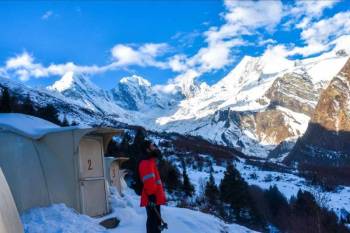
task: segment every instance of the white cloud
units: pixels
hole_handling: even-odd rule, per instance
[[[148,55],[152,57],[155,57],[161,55],[165,53],[169,47],[166,43],[147,43],[143,45],[139,48],[140,52],[146,55]]]
[[[294,27],[298,28],[303,29],[307,28],[315,19],[319,19],[323,13],[326,9],[331,8],[339,2],[339,0],[310,0],[306,1],[298,0],[294,5],[290,6],[286,6],[284,11],[284,15],[291,17],[285,24],[286,28],[290,30]]]
[[[154,67],[162,69],[170,69],[178,74],[170,83],[176,82],[189,84],[193,82],[195,78],[209,72],[213,72],[228,66],[236,59],[235,50],[245,46],[262,46],[267,47],[264,56],[285,58],[289,56],[299,54],[303,56],[307,56],[327,50],[331,45],[330,41],[344,34],[350,34],[350,11],[339,13],[331,17],[321,19],[325,10],[334,6],[338,2],[332,0],[314,1],[298,1],[292,4],[283,5],[280,0],[265,2],[267,1],[240,1],[224,0],[225,11],[221,14],[223,25],[211,27],[202,34],[197,31],[188,34],[178,33],[171,38],[178,41],[181,46],[188,46],[188,41],[192,41],[200,35],[204,38],[204,46],[191,55],[181,54],[174,54],[171,47],[165,43],[123,44],[116,44],[111,50],[112,61],[104,66],[82,66],[69,62],[62,64],[51,64],[47,66],[37,63],[31,55],[25,52],[6,61],[5,67],[0,68],[1,75],[10,73],[25,81],[32,77],[38,78],[53,75],[63,75],[69,71],[92,74],[105,72],[109,70],[130,68],[128,66]],[[275,31],[277,25],[281,25],[281,21],[287,25],[301,29],[300,38],[304,43],[303,47],[292,44],[284,45],[271,38],[271,34]],[[41,18],[46,19],[53,15],[53,11],[47,11]],[[287,18],[288,22],[282,21]]]
[[[15,72],[17,76],[18,76],[20,80],[24,82],[29,80],[30,76],[30,72],[28,70],[24,69],[18,69],[20,70],[16,70]]]
[[[94,66],[96,65],[88,66],[80,66],[73,64],[75,63],[70,62],[63,64],[52,64],[46,67],[39,63],[36,63],[34,57],[27,52],[23,52],[23,53],[12,58],[9,58],[5,63],[5,67],[0,68],[2,74],[6,74],[8,76],[12,74],[17,77],[22,81],[28,81],[31,77],[38,78],[47,77],[51,75],[63,75],[68,72],[71,71],[78,73],[87,73],[91,74],[105,72],[105,71],[115,69],[114,63],[104,66]]]
[[[305,41],[306,45],[302,47],[297,47],[293,49],[290,53],[292,55],[296,54],[300,54],[304,56],[308,56],[310,55],[328,50],[331,46],[330,41],[343,35],[350,34],[350,10],[345,12],[341,12],[331,17],[309,24],[307,28],[304,29],[301,33],[301,38]]]
[[[33,60],[34,60],[32,56],[26,52],[23,52],[23,53],[7,60],[6,63],[6,68],[9,69],[17,68],[22,67],[27,67],[32,65]]]
[[[283,6],[281,1],[270,1],[268,5],[263,1],[237,1],[225,0],[226,11],[222,15],[225,23],[219,27],[212,27],[204,33],[205,41],[208,45],[198,50],[196,54],[191,57],[183,56],[175,56],[169,60],[169,67],[174,71],[182,73],[174,79],[176,80],[185,79],[187,80],[191,78],[194,79],[205,73],[221,69],[226,66],[232,63],[234,57],[233,48],[240,46],[250,45],[250,42],[244,41],[241,36],[254,34],[257,29],[262,28],[270,32],[274,30],[276,26],[281,20],[283,13]]]
[[[46,11],[41,17],[42,20],[46,20],[52,16],[53,14],[54,13],[50,10],[48,11]]]
[[[167,66],[165,63],[156,61],[157,57],[166,53],[169,47],[166,43],[147,43],[137,47],[123,44],[118,44],[113,47],[111,51],[112,56],[115,60],[114,67],[123,66],[135,65],[144,66],[152,66],[160,68],[166,68]]]
[[[130,47],[122,44],[117,44],[119,45],[114,46],[111,51],[112,55],[120,65],[129,65],[134,64],[141,65],[142,63],[141,54],[137,51]]]
[[[198,71],[201,73],[209,72],[213,70],[217,70],[222,68],[229,64],[233,61],[232,58],[233,56],[231,52],[231,48],[235,46],[244,45],[244,41],[240,39],[233,39],[227,42],[223,41],[219,41],[207,47],[200,49],[196,55],[189,60],[189,64],[198,65]]]
[[[282,12],[283,6],[281,1],[270,1],[268,4],[264,1],[236,1],[226,0],[225,4],[227,11],[223,16],[226,22],[220,28],[214,27],[210,28],[206,33],[207,37],[206,41],[210,44],[227,39],[237,38],[237,36],[248,35],[254,33],[255,29],[264,27],[264,28],[269,30],[273,30],[280,21],[282,17]]]
[[[189,68],[187,64],[186,64],[188,57],[186,55],[182,54],[177,54],[170,58],[168,62],[170,69],[176,72],[181,72],[187,70]]]
[[[6,71],[13,71],[22,81],[26,81],[31,77],[29,76],[39,77],[43,77],[48,75],[46,70],[45,69],[42,65],[38,63],[34,63],[34,58],[29,53],[25,52],[23,52],[23,53],[12,58],[10,58],[6,61],[5,66]]]
[[[305,40],[306,41],[311,41],[313,40],[321,42],[328,42],[331,37],[338,37],[339,35],[346,34],[350,32],[350,11],[346,11],[348,12],[342,12],[337,14],[330,18],[321,20],[311,25],[307,28],[301,33],[301,38]]]
[[[278,42],[275,40],[270,38],[268,39],[259,39],[257,43],[259,46],[263,46],[272,44],[276,44]]]
[[[153,43],[146,43],[136,48],[136,49],[130,46],[119,44],[113,47],[111,51],[113,61],[109,64],[102,66],[98,66],[94,65],[86,66],[77,65],[72,62],[68,62],[63,64],[50,64],[49,66],[45,66],[39,63],[36,63],[33,56],[26,52],[23,53],[10,58],[5,62],[5,67],[0,67],[1,75],[8,74],[12,74],[17,77],[22,81],[28,81],[31,77],[38,78],[47,77],[51,75],[63,75],[70,71],[77,73],[93,74],[106,72],[106,71],[124,68],[131,65],[146,66],[152,66],[164,69],[169,67],[168,62],[159,62],[154,59],[165,53],[169,46],[164,43],[157,44]]]

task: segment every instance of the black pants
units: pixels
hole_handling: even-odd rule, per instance
[[[158,204],[156,207],[146,207],[147,215],[147,221],[146,225],[147,229],[147,233],[160,233],[159,226],[161,225],[161,221],[158,216],[154,209],[155,208],[156,208],[159,213],[160,214],[161,214],[160,210],[160,206]]]

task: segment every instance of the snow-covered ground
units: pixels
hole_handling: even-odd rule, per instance
[[[350,187],[339,187],[335,192],[327,192],[323,191],[318,187],[313,186],[307,183],[305,179],[293,174],[269,171],[264,171],[254,166],[248,165],[242,161],[235,163],[235,167],[239,170],[243,178],[251,185],[256,185],[264,189],[267,189],[271,186],[276,185],[282,194],[288,199],[296,195],[300,189],[302,190],[311,192],[321,204],[330,209],[334,210],[339,215],[342,208],[350,212]],[[188,172],[191,181],[195,186],[197,191],[200,191],[200,187],[207,181],[209,176],[208,172],[202,172],[189,169]],[[225,168],[221,166],[213,166],[214,172],[214,176],[216,184],[219,185],[224,175]]]
[[[144,208],[139,207],[139,198],[131,189],[126,189],[124,197],[120,197],[116,194],[112,195],[110,200],[113,212],[111,214],[100,219],[95,219],[78,213],[62,204],[58,204],[45,208],[39,208],[33,209],[21,216],[22,221],[24,225],[25,233],[114,233],[141,233],[145,232],[146,213]],[[214,216],[187,209],[167,206],[162,207],[162,214],[165,220],[169,224],[169,229],[164,231],[166,233],[221,233],[252,233],[256,232],[236,224],[226,224]],[[119,225],[116,229],[107,230],[97,224],[104,219],[110,217],[117,217],[120,221]]]

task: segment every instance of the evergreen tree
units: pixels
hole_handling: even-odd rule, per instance
[[[232,205],[235,208],[241,208],[239,207],[245,204],[243,202],[247,193],[248,184],[247,186],[247,184],[241,176],[239,172],[234,167],[232,164],[229,164],[226,169],[225,174],[224,172],[224,177],[221,182],[219,187],[220,189],[220,196],[221,200]]]
[[[220,192],[220,197],[223,202],[230,204],[233,211],[233,216],[231,216],[231,219],[236,221],[239,223],[258,228],[264,227],[264,222],[252,198],[249,193],[249,187],[248,185],[241,176],[238,170],[234,168],[232,164],[228,164],[225,172],[224,177],[220,184],[219,188]]]
[[[164,159],[160,161],[159,166],[159,170],[162,181],[164,185],[167,189],[169,192],[179,191],[182,186],[181,178],[181,174],[177,167],[170,162]]]
[[[146,134],[144,129],[142,128],[138,128],[140,129],[137,129],[133,143],[129,146],[127,146],[127,150],[125,151],[129,157],[128,165],[129,167],[133,172],[133,179],[134,183],[132,184],[132,188],[134,189],[137,194],[141,194],[143,184],[139,177],[139,171],[138,167],[139,163],[144,155],[145,155],[146,151],[144,151],[144,147]],[[121,146],[126,146],[125,144]]]
[[[71,124],[71,126],[75,126],[80,125],[75,121],[73,120]]]
[[[211,206],[215,206],[218,204],[218,200],[220,195],[219,190],[216,184],[215,185],[215,180],[213,174],[214,173],[210,173],[209,179],[207,183],[206,182],[205,191],[204,193],[206,198],[208,202]]]
[[[293,204],[293,211],[298,215],[316,215],[314,214],[320,211],[320,208],[317,203],[314,197],[310,192],[298,190],[297,196],[294,203]]]
[[[8,88],[5,87],[2,91],[2,95],[0,105],[0,112],[4,113],[8,113],[12,112],[11,103],[11,98]]]
[[[195,191],[195,189],[193,185],[191,183],[187,173],[186,166],[185,162],[183,160],[182,164],[183,170],[183,190],[185,194],[185,196],[190,197],[192,197]]]
[[[120,152],[120,147],[115,140],[112,139],[109,144],[107,148],[107,153],[105,153],[109,156],[111,156],[116,157]]]
[[[279,216],[283,213],[284,214],[288,214],[289,212],[289,205],[287,200],[283,194],[279,191],[276,185],[274,185],[267,190],[264,195],[269,207],[269,210],[272,216],[272,218],[275,218]]]
[[[65,114],[63,119],[64,120],[62,120],[60,125],[64,127],[69,126],[70,125],[66,117],[66,116]]]
[[[58,117],[58,112],[55,107],[51,104],[49,104],[44,107],[40,108],[38,112],[39,117],[56,124],[60,125],[61,122],[60,121]]]
[[[138,160],[139,159],[143,156],[145,155],[143,154],[147,152],[145,151],[144,150],[144,146],[146,135],[146,130],[140,127],[136,131],[135,137],[132,146],[134,151],[134,155],[132,156],[137,156]]]
[[[35,115],[35,110],[33,106],[33,101],[32,103],[31,99],[29,95],[27,95],[23,102],[22,108],[22,112],[25,114],[30,115]]]

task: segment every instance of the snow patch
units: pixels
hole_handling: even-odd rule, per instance
[[[87,216],[78,214],[78,213],[62,204],[52,206],[45,208],[39,208],[33,209],[22,215],[21,218],[25,229],[25,233],[39,233],[37,232],[54,233],[60,232],[69,233],[74,233],[78,232],[87,233],[141,233],[146,232],[146,209],[139,206],[139,198],[132,190],[128,189],[125,192],[125,197],[119,197],[113,188],[113,194],[110,199],[113,212],[111,214],[99,219],[94,219]],[[221,232],[230,233],[256,233],[248,228],[235,224],[226,224],[219,219],[211,215],[187,209],[167,206],[162,206],[161,211],[164,218],[170,228],[163,233],[198,233],[196,232],[207,233]],[[113,229],[107,230],[99,226],[98,222],[111,217],[117,217],[120,221],[119,227]]]

